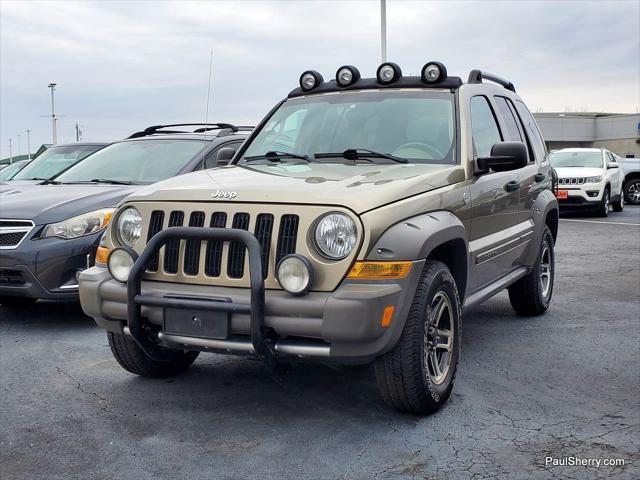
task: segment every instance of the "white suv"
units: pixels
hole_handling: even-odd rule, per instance
[[[599,216],[607,217],[611,208],[616,212],[622,212],[624,205],[624,199],[622,193],[623,174],[613,154],[607,150],[598,148],[568,148],[555,151],[550,154],[551,164],[556,172],[558,179],[558,189],[556,194],[561,208],[587,208],[595,211]]]

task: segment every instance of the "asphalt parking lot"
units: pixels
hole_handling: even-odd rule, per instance
[[[399,414],[383,406],[368,368],[333,368],[301,363],[269,375],[259,362],[243,358],[202,354],[186,375],[168,380],[148,380],[129,375],[113,361],[104,334],[76,306],[42,303],[22,311],[0,309],[0,479],[117,478],[121,479],[182,478],[363,478],[508,478],[640,478],[640,207],[631,207],[604,220],[573,216],[561,220],[557,252],[556,284],[551,310],[541,318],[525,319],[514,316],[504,292],[465,317],[462,358],[453,397],[443,410],[429,418]],[[544,466],[546,456],[626,460],[623,467]]]

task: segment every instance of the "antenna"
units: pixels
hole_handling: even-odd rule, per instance
[[[211,91],[212,77],[213,52],[211,48],[210,53],[209,71],[208,80],[207,97],[206,102],[204,123],[206,126],[208,122],[208,117]],[[204,168],[204,162],[205,152],[206,148],[203,148],[202,152],[202,156],[203,166]],[[205,128],[204,133],[204,138],[206,142],[207,131]]]

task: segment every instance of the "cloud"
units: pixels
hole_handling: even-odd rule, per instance
[[[3,157],[8,155],[8,139],[22,133],[22,151],[26,150],[24,129],[32,129],[32,145],[50,141],[50,119],[39,117],[50,113],[48,82],[57,81],[56,112],[67,116],[59,119],[59,141],[74,141],[74,124],[79,122],[87,139],[118,139],[142,127],[163,122],[204,120],[209,54],[214,49],[213,95],[209,120],[254,124],[295,85],[301,71],[314,67],[330,78],[340,64],[356,64],[366,76],[373,75],[380,59],[379,1],[136,2],[0,2],[0,145]],[[389,59],[399,62],[405,73],[416,73],[427,59],[439,59],[447,65],[450,73],[465,78],[471,68],[482,68],[510,78],[532,109],[563,110],[568,107],[605,111],[635,111],[639,103],[640,5],[636,1],[584,2],[451,2],[387,0]]]

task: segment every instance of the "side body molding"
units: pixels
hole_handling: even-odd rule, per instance
[[[385,231],[376,242],[368,254],[367,259],[373,261],[412,260],[425,259],[435,247],[451,240],[464,240],[468,258],[468,237],[466,229],[458,217],[447,211],[436,211],[409,218],[397,223]]]

